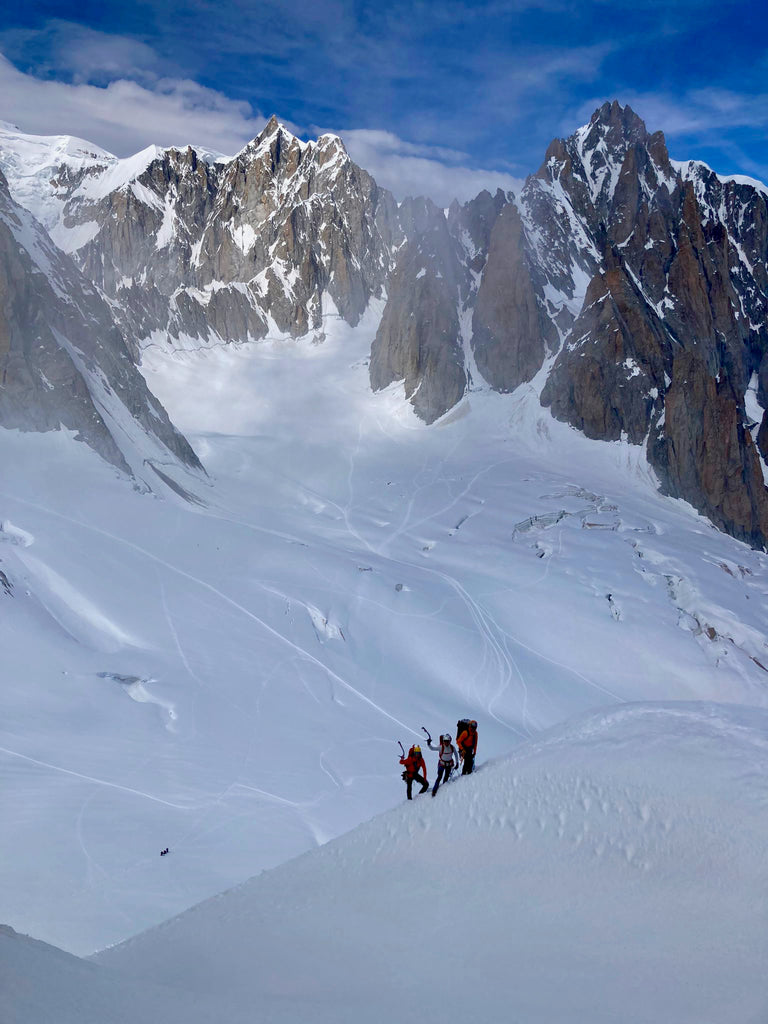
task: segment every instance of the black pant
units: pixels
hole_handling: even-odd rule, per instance
[[[452,762],[446,764],[441,761],[438,765],[436,782],[435,783],[432,792],[434,796],[442,780],[443,781],[448,782],[454,766]]]
[[[462,775],[467,775],[472,773],[474,765],[475,754],[471,751],[464,751]]]
[[[407,796],[408,800],[412,799],[412,786],[414,781],[418,782],[422,785],[421,793],[426,792],[429,787],[425,778],[419,774],[412,776],[410,775],[406,776]]]

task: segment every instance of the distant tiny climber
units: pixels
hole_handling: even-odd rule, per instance
[[[165,849],[161,850],[160,855],[160,856],[164,856],[168,854],[169,852],[169,848],[166,847]]]
[[[459,755],[463,762],[462,775],[467,775],[473,772],[478,740],[477,733],[477,721],[462,719],[457,724],[457,743]]]
[[[426,765],[419,745],[413,745],[410,749],[407,755],[400,758],[400,763],[405,769],[402,774],[402,777],[406,783],[408,800],[412,800],[412,786],[414,781],[419,782],[422,787],[419,793],[423,793],[428,790],[427,773]],[[422,774],[418,774],[421,770]]]
[[[458,770],[459,757],[456,749],[453,744],[451,735],[446,733],[440,736],[439,746],[432,746],[431,737],[428,737],[428,748],[439,753],[436,781],[432,790],[432,796],[434,797],[442,781],[448,781],[454,768]]]

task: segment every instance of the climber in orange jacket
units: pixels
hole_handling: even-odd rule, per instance
[[[406,783],[407,791],[407,799],[412,800],[412,786],[414,781],[421,783],[420,794],[428,791],[427,772],[426,765],[419,745],[413,745],[406,756],[400,758],[400,764],[404,766],[402,777]]]
[[[477,722],[474,720],[470,720],[457,735],[457,744],[459,755],[463,762],[462,775],[468,775],[473,771],[478,739],[477,734]]]

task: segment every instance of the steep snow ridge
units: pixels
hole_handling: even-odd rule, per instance
[[[74,197],[94,202],[106,198],[109,194],[127,186],[132,183],[136,185],[135,180],[156,160],[162,158],[166,151],[163,147],[151,145],[133,156],[117,160],[109,169],[97,177],[84,180],[75,193]]]
[[[742,175],[724,175],[714,171],[708,164],[700,160],[679,161],[670,159],[671,166],[686,180],[692,181],[697,189],[697,197],[701,186],[701,172],[714,175],[722,184],[730,183],[746,186],[768,198],[768,185],[758,179]]]
[[[0,990],[3,994],[3,1019],[5,1024],[90,1024],[134,1024],[138,1021],[148,1021],[162,1006],[175,1015],[171,1017],[165,1014],[167,1024],[191,1018],[196,1001],[194,997],[179,991],[159,990],[155,987],[142,987],[114,972],[97,969],[91,964],[50,945],[16,932],[9,927],[0,924]]]
[[[251,1020],[254,1004],[272,1024],[293,1024],[310,1005],[313,1022],[343,1024],[423,1021],[425,1009],[449,1002],[458,1018],[550,1024],[589,1020],[595,1024],[647,1024],[648,1019],[729,1024],[735,1020],[758,1023],[768,1007],[761,972],[766,953],[764,848],[768,838],[768,800],[763,783],[768,771],[768,714],[763,710],[711,704],[634,704],[587,716],[520,747],[514,755],[446,785],[434,801],[427,796],[395,809],[320,849],[246,883],[94,958],[139,986],[164,983],[198,996],[201,1005],[190,1021],[205,1020],[211,1004],[232,1024]]]
[[[736,185],[743,185],[753,189],[768,199],[768,186],[763,182],[758,179],[749,176],[741,175],[719,175],[721,181],[725,183],[733,182]]]

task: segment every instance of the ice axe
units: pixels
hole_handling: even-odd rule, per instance
[[[428,742],[428,744],[431,744],[431,736],[427,729],[423,726],[421,728],[424,733],[426,734]]]
[[[402,757],[405,758],[405,752],[402,743],[398,740],[398,744],[400,748]]]

